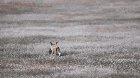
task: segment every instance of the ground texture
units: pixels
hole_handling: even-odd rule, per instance
[[[10,2],[7,4],[1,4],[0,7],[0,69],[0,78],[140,78],[140,4],[140,0],[78,0],[45,0],[49,2],[48,4],[40,5],[36,6],[31,4],[24,6],[28,4],[22,3],[10,4]],[[50,41],[59,41],[59,45],[61,49],[61,57],[57,56],[49,55]],[[17,6],[10,7],[14,5]],[[22,6],[23,8],[19,7]]]

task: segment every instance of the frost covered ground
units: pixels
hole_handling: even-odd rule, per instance
[[[54,0],[50,3],[52,8],[48,8],[46,12],[35,13],[13,14],[1,14],[0,17],[0,78],[140,78],[140,4],[140,0],[79,0],[67,0],[63,2],[63,0]],[[59,41],[60,46],[62,55],[60,57],[56,56],[52,56],[48,53],[50,46],[50,41]]]

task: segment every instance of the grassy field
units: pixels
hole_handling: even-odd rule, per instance
[[[139,0],[115,0],[117,1],[111,0],[67,0],[63,2],[63,0],[57,0],[48,4],[52,6],[44,10],[44,7],[36,8],[32,6],[35,10],[34,12],[30,11],[21,12],[22,8],[19,13],[13,10],[9,12],[7,11],[3,11],[5,8],[0,7],[2,11],[0,17],[0,78],[140,78],[140,17],[140,11]],[[59,41],[59,45],[61,50],[61,56],[57,56],[49,55],[50,41]],[[30,7],[26,6],[25,9]],[[15,7],[19,9],[19,6]]]

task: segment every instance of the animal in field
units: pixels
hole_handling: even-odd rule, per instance
[[[49,54],[50,54],[54,55],[52,54],[59,55],[59,57],[61,53],[60,52],[60,47],[58,46],[58,42],[53,42],[55,43],[51,42],[50,43],[51,45],[49,50]]]

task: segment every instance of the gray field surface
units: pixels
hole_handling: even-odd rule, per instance
[[[32,11],[25,10],[25,9],[29,7],[24,7],[24,10],[23,9],[16,12],[13,10],[9,12],[5,9],[1,3],[0,8],[0,67],[0,78],[140,78],[140,0],[45,0],[48,1],[48,8],[44,8],[44,6],[39,6],[39,8],[32,8]],[[50,41],[59,41],[59,45],[61,50],[61,56],[49,55]],[[11,0],[4,0],[9,2],[13,0]]]

